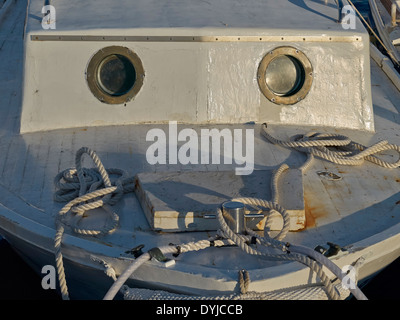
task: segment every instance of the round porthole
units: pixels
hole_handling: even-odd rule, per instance
[[[86,77],[89,88],[95,97],[102,102],[110,104],[122,104],[127,102],[136,96],[143,84],[144,76],[144,70],[140,58],[131,50],[125,47],[115,46],[100,49],[90,60],[86,72]]]
[[[278,104],[294,104],[305,98],[310,89],[312,84],[312,67],[311,63],[304,53],[292,47],[279,47],[266,54],[262,60],[259,66],[257,75],[259,87],[264,96],[272,102]]]

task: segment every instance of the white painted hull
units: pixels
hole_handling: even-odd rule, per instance
[[[104,273],[103,267],[89,258],[95,253],[92,243],[85,243],[80,239],[68,236],[64,241],[65,251],[72,254],[64,254],[64,262],[67,273],[68,283],[72,299],[102,299],[114,281]],[[22,218],[11,212],[6,219],[2,215],[1,232],[28,264],[39,273],[44,265],[54,265],[53,239],[53,231],[32,226],[32,222]],[[360,283],[373,276],[400,256],[400,249],[398,245],[400,238],[400,225],[398,224],[381,233],[354,244],[352,248],[355,252],[334,259],[335,263],[340,266],[349,265],[361,257],[365,257],[365,261],[359,270],[358,279]],[[196,275],[192,275],[193,279],[186,279],[182,282],[182,275],[175,272],[168,273],[164,268],[161,272],[154,263],[149,262],[144,272],[138,272],[129,279],[127,284],[133,287],[146,288],[170,291],[190,295],[228,295],[232,293],[236,284],[234,279],[225,283],[219,282],[213,291],[211,287],[206,278],[200,278]],[[309,283],[309,269],[296,263],[291,263],[283,268],[286,273],[282,279],[282,267],[268,269],[268,278],[253,282],[251,287],[255,290],[264,291],[266,287],[270,291],[281,289],[282,287],[301,286]],[[127,264],[114,261],[109,257],[103,258],[114,265],[120,265],[121,269],[126,268]],[[168,276],[168,283],[161,279]],[[38,230],[34,232],[28,232],[33,228]],[[119,254],[120,250],[115,250],[114,254]],[[190,288],[185,286],[190,281]]]
[[[22,100],[22,63],[22,42],[9,31],[5,36],[4,49],[0,54],[8,63],[2,67],[5,86],[0,88],[1,133],[0,138],[0,233],[38,273],[44,265],[55,265],[55,218],[63,206],[53,201],[53,179],[60,171],[73,166],[75,153],[84,145],[95,149],[107,167],[119,167],[134,175],[141,172],[214,171],[234,172],[235,164],[206,165],[150,165],[146,159],[146,151],[149,146],[145,135],[153,128],[169,129],[166,124],[125,123],[123,113],[116,115],[111,126],[96,126],[87,114],[79,118],[79,123],[74,125],[69,122],[73,118],[61,117],[55,121],[39,121],[35,109],[41,103],[23,103],[33,87],[41,82],[24,85],[25,94]],[[398,169],[387,169],[368,163],[356,167],[340,165],[317,159],[303,177],[306,222],[301,231],[288,233],[286,241],[312,248],[330,242],[339,244],[344,250],[330,258],[339,268],[358,262],[358,280],[362,281],[378,272],[400,256],[400,214],[399,205],[400,175]],[[381,64],[362,56],[355,58],[349,55],[342,66],[328,71],[342,79],[335,86],[346,90],[346,85],[355,84],[356,95],[350,90],[327,95],[329,81],[316,82],[313,90],[322,90],[324,94],[312,92],[314,98],[321,97],[316,108],[320,115],[298,112],[293,123],[289,120],[292,109],[286,106],[284,118],[272,113],[272,131],[283,140],[313,130],[344,134],[367,146],[384,139],[398,144],[400,128],[400,93],[381,69]],[[262,292],[279,290],[290,287],[320,286],[320,281],[308,268],[297,262],[276,263],[246,254],[237,247],[208,248],[198,252],[178,255],[174,266],[168,267],[153,260],[147,262],[130,276],[127,285],[191,295],[228,295],[238,292],[238,270],[248,270],[251,280],[249,291]],[[110,264],[118,277],[133,261],[132,256],[127,256],[125,252],[144,243],[144,251],[172,243],[178,245],[215,236],[216,231],[185,232],[177,233],[153,230],[137,197],[132,193],[124,196],[122,202],[114,207],[120,216],[118,229],[114,233],[101,237],[80,236],[68,229],[63,236],[61,245],[67,285],[72,299],[101,299],[113,283],[112,279],[104,273],[104,266],[92,257]],[[227,118],[219,118],[231,124],[214,121],[208,124],[204,113],[189,125],[197,133],[203,128],[253,129],[255,133],[255,173],[276,168],[284,162],[295,168],[302,166],[306,158],[303,154],[272,145],[262,137],[260,122],[246,124],[236,121],[234,112]],[[336,38],[342,48],[349,46],[358,54],[369,52],[369,45],[365,31]],[[4,22],[11,31],[21,32],[22,17],[14,20],[10,17]],[[314,62],[319,59],[317,42],[329,43],[329,38],[317,36],[312,41]],[[327,180],[317,174],[322,171],[332,172],[341,176],[341,183]],[[360,64],[350,78],[345,78],[346,70],[358,59]],[[7,72],[10,65],[16,68],[15,79],[7,79]],[[339,55],[340,49],[325,50],[321,56],[327,58],[332,52]],[[275,108],[271,101],[259,100],[261,105]],[[351,107],[355,107],[349,120],[344,112]],[[15,5],[20,15],[25,9],[19,2]],[[325,112],[321,108],[328,99],[330,104]],[[300,109],[305,110],[310,100],[305,100]],[[327,275],[333,280],[336,276],[325,268]],[[95,108],[100,101],[91,101],[90,108]],[[249,81],[253,89],[258,89],[256,81]],[[227,192],[222,186],[218,192],[226,196]],[[334,108],[337,99],[347,99],[339,102],[339,108]],[[69,101],[66,97],[61,103],[67,106]],[[36,121],[27,121],[29,113]],[[198,93],[209,93],[204,87]],[[35,50],[39,48],[39,42],[34,42]],[[255,115],[259,105],[253,104]],[[149,93],[145,93],[149,99],[155,98]],[[262,93],[258,93],[257,99],[263,99]],[[320,77],[325,76],[320,68]],[[93,98],[86,92],[88,100]],[[268,108],[261,113],[268,114]],[[43,90],[37,91],[39,97]]]

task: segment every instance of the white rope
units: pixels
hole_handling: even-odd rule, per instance
[[[304,299],[337,299],[346,298],[350,291],[357,299],[366,300],[365,296],[350,278],[346,278],[348,288],[339,283],[335,286],[322,270],[322,264],[329,269],[342,281],[345,276],[337,266],[331,261],[316,251],[302,246],[295,246],[291,244],[282,242],[269,236],[261,237],[251,230],[247,230],[251,237],[257,237],[258,243],[281,249],[285,253],[272,255],[250,247],[250,237],[234,233],[225,222],[222,210],[218,208],[217,215],[221,228],[222,235],[226,237],[226,242],[219,240],[212,245],[219,246],[235,243],[240,248],[248,254],[263,255],[281,260],[290,260],[300,262],[310,267],[322,281],[322,285],[313,285],[285,288],[268,292],[249,292],[250,277],[246,270],[239,270],[239,280],[240,294],[209,296],[199,296],[176,294],[158,290],[131,288],[123,284],[150,256],[145,256],[143,260],[138,258],[126,270],[120,278],[119,282],[114,284],[105,297],[105,299],[112,299],[119,290],[124,296],[124,300],[135,300],[140,299],[153,300],[249,300]],[[281,214],[285,222],[290,219],[285,210],[275,202],[269,202],[264,200],[252,198],[237,198],[231,200],[241,202],[252,206],[268,208]],[[211,241],[201,239],[201,241],[180,246],[180,253],[209,248]],[[172,253],[177,252],[169,247],[160,248],[163,253]],[[275,172],[278,178],[288,167],[283,166]],[[275,178],[271,184],[277,185],[279,179]]]
[[[217,300],[296,300],[327,300],[330,298],[327,294],[322,285],[310,285],[285,288],[273,291],[265,292],[249,292],[242,294],[233,294],[214,296],[202,296],[178,294],[160,290],[155,290],[135,288],[130,288],[126,285],[121,288],[121,292],[125,300],[194,300],[198,301]],[[344,289],[341,284],[336,284],[335,288],[340,294],[341,299],[348,297],[348,290]]]
[[[277,254],[273,255],[262,252],[250,246],[248,237],[234,233],[228,226],[224,220],[222,210],[218,208],[217,216],[221,229],[227,240],[223,241],[219,240],[215,241],[203,240],[178,246],[180,253],[205,249],[211,246],[221,246],[234,243],[245,252],[249,254],[259,255],[282,260],[298,261],[310,267],[317,275],[325,286],[326,294],[330,299],[338,299],[343,296],[335,286],[331,282],[322,269],[322,263],[334,272],[337,277],[341,279],[343,278],[339,268],[328,259],[319,257],[319,253],[311,249],[305,251],[304,247],[290,245],[269,237],[261,237],[257,235],[250,230],[251,236],[256,237],[260,244],[282,249],[283,254]],[[289,288],[286,290],[279,290],[273,293],[269,292],[247,292],[250,281],[247,272],[246,279],[239,280],[241,295],[236,294],[225,296],[220,296],[204,297],[171,295],[175,299],[207,300],[210,299],[216,300],[237,299],[266,299],[281,298],[287,295],[291,295],[296,290]],[[134,260],[115,282],[104,297],[105,300],[112,300],[120,290],[126,299],[138,297],[138,291],[132,291],[124,284],[138,268],[151,258],[150,253],[146,253]],[[282,207],[275,203],[259,199],[249,198],[239,198],[231,200],[271,209],[280,213],[286,222],[289,218],[286,212]],[[166,247],[159,248],[163,254],[178,252],[177,247],[166,246]],[[357,287],[354,291],[357,298],[362,299],[366,298]],[[169,293],[154,293],[150,296],[154,298],[154,294],[159,297],[164,298],[168,297]],[[289,248],[298,254],[289,253]],[[144,292],[139,290],[139,296]]]
[[[320,279],[325,288],[327,296],[332,299],[340,298],[341,294],[324,272],[323,266],[328,267],[341,281],[344,276],[339,268],[331,261],[321,254],[312,249],[282,242],[289,230],[290,222],[290,217],[286,210],[278,204],[279,200],[278,186],[280,178],[289,167],[285,163],[274,172],[271,184],[272,194],[272,201],[252,198],[238,198],[231,201],[238,201],[256,208],[262,208],[266,219],[264,230],[264,236],[260,236],[251,230],[247,230],[248,236],[234,233],[226,223],[221,209],[217,208],[217,216],[221,229],[218,233],[226,238],[225,240],[204,240],[181,245],[176,247],[170,246],[159,248],[163,254],[173,254],[201,250],[212,246],[236,245],[248,254],[257,255],[272,259],[297,261],[310,267]],[[107,203],[112,205],[121,197],[123,193],[135,189],[128,185],[134,182],[133,178],[126,178],[124,173],[116,169],[106,171],[100,160],[94,152],[87,148],[83,148],[78,151],[76,158],[76,169],[68,169],[56,176],[55,183],[59,190],[55,195],[56,201],[70,201],[60,210],[57,221],[57,228],[55,240],[56,263],[63,298],[68,299],[68,293],[62,259],[61,244],[65,221],[61,221],[67,213],[74,213],[76,217],[82,216],[85,211],[100,207]],[[382,160],[372,155],[385,150],[395,150],[400,154],[400,147],[390,144],[386,141],[382,141],[368,148],[354,142],[345,136],[337,135],[312,133],[302,136],[301,140],[285,142],[274,138],[268,132],[264,123],[262,133],[271,142],[285,147],[297,149],[309,155],[307,160],[300,169],[303,173],[309,168],[315,156],[340,164],[359,165],[367,160],[387,168],[397,168],[400,164],[400,159],[393,164]],[[132,262],[124,272],[117,278],[115,272],[112,267],[104,263],[107,274],[114,279],[114,283],[105,296],[105,300],[113,299],[120,290],[127,292],[127,288],[124,284],[138,268],[152,257],[149,253],[144,253]],[[112,223],[101,230],[82,229],[75,226],[73,230],[81,234],[95,235],[112,232],[118,224],[118,216],[113,212]],[[278,212],[283,217],[283,227],[275,237],[271,237],[269,233],[269,218],[272,212]],[[252,298],[259,299],[268,297],[267,293],[247,292],[250,279],[247,273],[246,284],[244,279],[240,280],[241,298]],[[85,153],[89,154],[96,165],[96,169],[85,169],[81,167],[82,157]],[[269,251],[260,251],[249,244],[251,239],[256,239],[257,243],[263,247],[278,249],[282,253],[273,253]],[[367,299],[355,284],[351,283],[350,289],[357,299]],[[108,173],[118,174],[122,177],[112,186]],[[331,150],[330,147],[340,147],[346,150]],[[229,298],[239,298],[236,294]],[[224,297],[213,297],[217,299]]]
[[[279,248],[284,254],[272,254],[267,252],[263,252],[250,246],[249,241],[245,241],[230,229],[223,217],[222,210],[218,208],[217,211],[217,218],[223,231],[227,238],[231,239],[241,249],[248,254],[264,256],[268,258],[271,258],[279,260],[288,260],[301,262],[311,268],[321,280],[327,289],[329,296],[333,299],[338,299],[339,295],[331,284],[330,280],[326,275],[322,269],[322,266],[305,255],[301,255],[289,254],[288,244],[282,242],[282,241],[272,238],[266,233],[264,233],[264,237],[261,237],[250,229],[246,230],[251,236],[256,237],[260,244],[270,247]],[[278,204],[260,199],[252,198],[238,198],[231,200],[261,207],[272,209],[281,214],[284,222],[283,230],[290,221],[290,217],[286,211]]]
[[[124,284],[128,279],[142,264],[151,259],[151,255],[147,252],[141,255],[131,263],[112,285],[104,297],[104,300],[112,300],[120,290]],[[179,253],[176,246],[168,246],[160,247],[159,250],[164,254],[170,254],[183,253],[193,251],[197,251],[202,250],[211,246],[222,246],[233,243],[221,240],[199,240],[201,241],[187,243],[179,246]]]
[[[339,268],[332,262],[321,254],[311,249],[305,247],[292,245],[281,241],[286,235],[289,230],[290,222],[290,217],[286,210],[278,204],[279,200],[279,181],[285,171],[290,168],[285,163],[275,171],[271,182],[272,196],[272,201],[266,201],[262,199],[250,198],[237,198],[231,200],[243,203],[262,211],[266,217],[263,238],[251,230],[247,229],[248,236],[237,234],[230,229],[225,220],[223,211],[219,208],[217,210],[217,219],[220,225],[222,234],[225,238],[230,240],[246,253],[250,254],[263,256],[269,259],[297,261],[309,267],[318,276],[326,290],[326,293],[330,299],[338,299],[342,296],[323,270],[323,266],[327,267],[341,280],[345,277]],[[276,143],[296,148],[329,146],[346,145],[350,144],[351,140],[343,136],[335,136],[335,139],[326,139],[331,137],[331,135],[319,135],[318,138],[324,141],[307,141],[283,143],[271,137],[269,138]],[[134,271],[150,258],[150,254],[146,254],[138,258],[127,268],[110,289],[104,298],[106,300],[114,298],[118,291],[122,290],[125,296],[130,292],[124,284]],[[272,212],[278,212],[283,217],[283,226],[280,232],[274,237],[270,236],[268,219]],[[244,287],[243,278],[240,283],[241,293],[241,297],[246,296],[246,298],[262,299],[273,296],[262,293],[257,292],[247,293],[249,279]],[[282,253],[278,254],[267,251],[261,251],[249,245],[251,237],[256,239],[259,244],[271,248],[279,249]],[[193,243],[180,252],[194,250],[200,250],[209,247],[209,241],[201,241],[197,243]],[[361,291],[353,282],[350,286],[352,292],[357,299],[367,299]],[[313,160],[313,153],[311,152],[305,164],[300,168],[304,172],[309,168]],[[237,294],[228,296],[219,296],[211,297],[214,299],[229,299],[238,298]],[[171,252],[171,247],[162,248],[162,252]],[[339,152],[340,156],[349,154],[347,152]],[[314,133],[307,137],[315,137]],[[199,299],[208,299],[206,296]]]
[[[59,211],[56,221],[56,232],[54,241],[56,265],[62,298],[68,301],[69,297],[61,249],[62,238],[65,230],[64,226],[72,222],[71,218],[67,221],[66,214],[74,214],[75,222],[71,226],[73,231],[78,234],[95,236],[109,234],[116,230],[119,220],[119,216],[113,211],[108,211],[111,215],[111,220],[100,229],[94,229],[77,227],[78,219],[82,217],[86,211],[102,207],[107,204],[112,205],[116,203],[124,193],[134,190],[134,177],[127,177],[126,173],[121,170],[113,169],[106,170],[96,153],[90,149],[85,147],[78,150],[75,160],[76,168],[67,169],[57,175],[55,179],[55,184],[58,189],[54,196],[55,201],[70,201]],[[97,168],[89,169],[82,168],[83,154],[88,154]],[[113,186],[108,174],[115,174],[120,175]]]
[[[337,164],[346,165],[361,165],[366,160],[386,168],[396,168],[400,167],[400,146],[388,143],[386,140],[381,141],[369,147],[366,147],[353,141],[347,137],[342,135],[333,134],[311,133],[303,136],[300,140],[294,141],[285,141],[279,140],[272,136],[267,130],[267,124],[263,123],[261,132],[271,143],[288,148],[293,148],[306,153],[319,157]],[[392,163],[378,158],[373,155],[386,150],[393,150],[397,152],[399,156],[399,159]],[[339,150],[333,150],[328,148],[333,147],[339,148]],[[308,167],[310,163],[308,161],[305,165]]]
[[[92,260],[99,263],[103,265],[105,269],[105,274],[110,277],[115,281],[117,280],[116,272],[115,272],[114,268],[105,261],[95,256],[91,255],[91,260]]]

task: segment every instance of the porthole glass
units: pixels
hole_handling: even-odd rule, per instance
[[[120,104],[128,102],[137,95],[143,83],[144,75],[143,67],[140,59],[133,51],[127,48],[118,46],[114,46],[101,49],[90,59],[86,72],[86,76],[88,85],[94,96],[102,102],[112,104]]]
[[[98,68],[97,80],[100,87],[104,91],[110,95],[115,96],[119,96],[124,94],[128,92],[134,86],[136,79],[136,73],[135,68],[129,59],[124,56],[116,54],[113,54],[103,59]]]
[[[298,92],[304,82],[304,69],[300,62],[295,58],[291,56],[287,55],[281,55],[272,60],[268,66],[265,73],[266,83],[270,90],[279,96],[289,96]]]
[[[261,91],[267,99],[276,104],[293,104],[298,102],[305,98],[311,88],[313,75],[312,74],[312,65],[306,56],[300,51],[291,47],[280,47],[271,51],[265,55],[260,64],[258,70],[258,83]]]

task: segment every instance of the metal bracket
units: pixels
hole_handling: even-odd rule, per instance
[[[326,243],[329,245],[329,248],[326,248],[320,245],[317,246],[313,249],[316,251],[322,254],[327,257],[330,257],[336,255],[341,251],[345,251],[339,245],[329,242]]]
[[[169,259],[165,257],[161,250],[157,247],[156,247],[149,250],[148,253],[151,257],[151,260],[153,260],[153,258],[158,262],[165,267],[169,267],[174,265],[175,264],[175,260]]]
[[[223,203],[222,207],[226,221],[228,225],[235,233],[239,233],[243,234],[246,233],[246,219],[255,218],[264,218],[264,214],[245,214],[245,207],[243,203],[235,201],[229,201],[224,203]],[[205,215],[204,218],[209,219],[214,219],[217,217],[214,215]]]
[[[137,258],[141,255],[143,254],[142,250],[144,246],[143,244],[142,244],[135,247],[130,250],[124,252],[127,254],[130,254],[134,256],[136,258]]]

